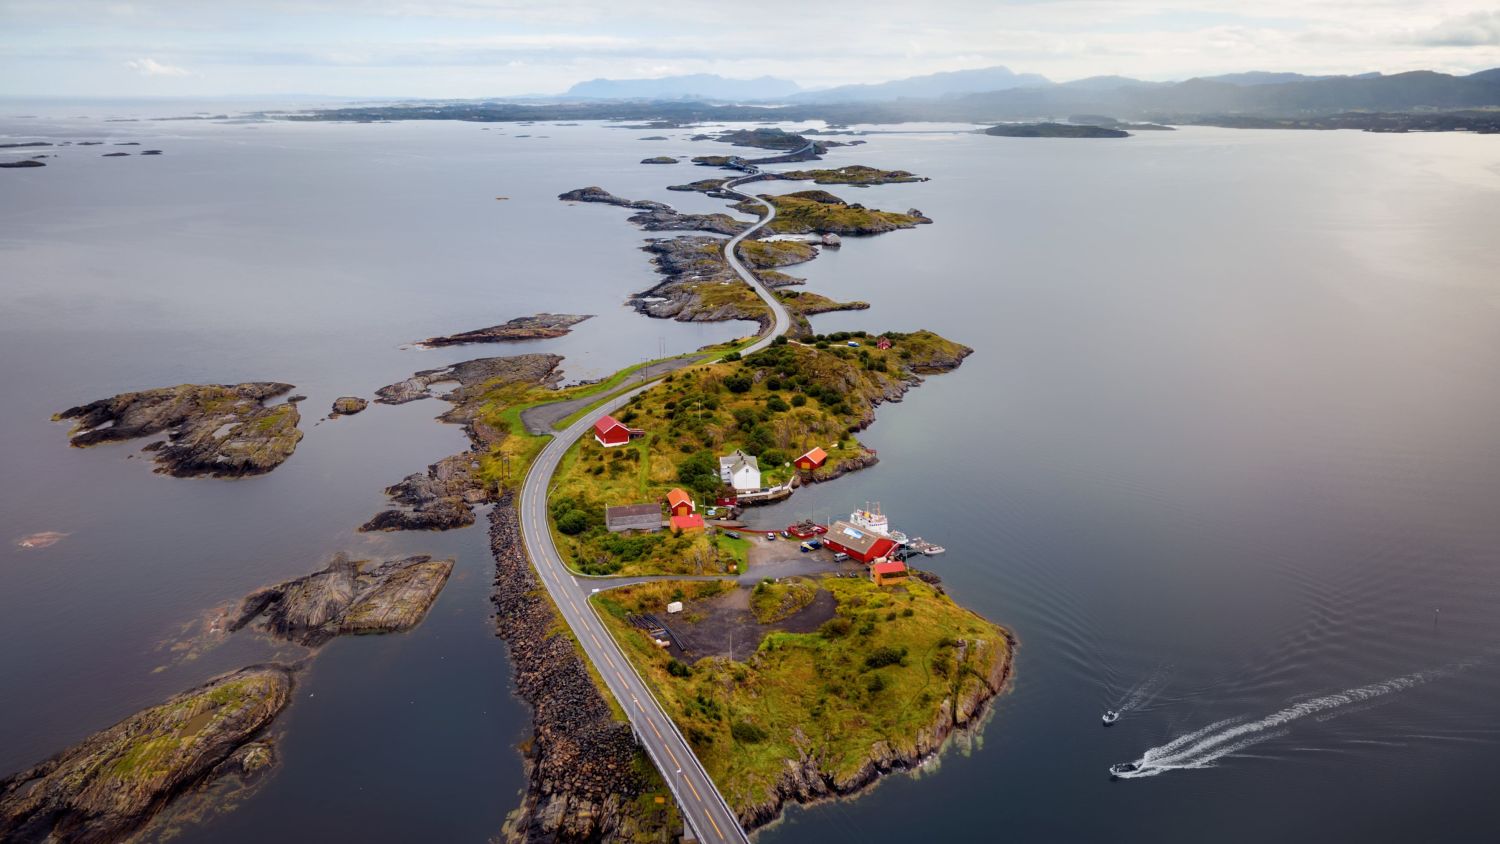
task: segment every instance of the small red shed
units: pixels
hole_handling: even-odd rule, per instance
[[[667,495],[667,503],[671,516],[687,516],[695,512],[696,508],[695,502],[687,492],[680,488],[673,488]]]
[[[701,531],[705,529],[705,523],[703,517],[697,514],[672,516],[670,524],[673,530],[682,532]]]
[[[905,563],[897,560],[884,560],[873,563],[870,568],[870,575],[873,582],[878,586],[882,586],[893,581],[898,581],[908,577],[908,571]]]
[[[626,444],[631,440],[632,430],[608,414],[596,421],[594,428],[595,439],[603,446],[612,447]]]
[[[808,471],[820,468],[826,463],[828,456],[826,452],[820,447],[816,447],[795,459],[795,466],[800,470]]]

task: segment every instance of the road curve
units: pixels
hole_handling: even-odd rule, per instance
[[[685,739],[616,643],[588,601],[590,592],[568,571],[553,540],[548,521],[547,498],[552,477],[569,447],[589,432],[598,416],[616,411],[630,399],[651,386],[654,381],[611,399],[558,434],[542,449],[523,482],[517,508],[524,546],[536,571],[577,640],[628,717],[637,738],[673,792],[687,822],[700,842],[749,842],[747,834]],[[723,189],[765,206],[765,216],[725,244],[725,257],[730,266],[766,303],[773,315],[771,329],[742,353],[758,351],[789,330],[792,321],[784,305],[748,271],[736,254],[736,245],[775,219],[775,208],[761,199],[732,190],[753,175],[727,181]]]

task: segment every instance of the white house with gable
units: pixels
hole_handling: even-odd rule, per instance
[[[720,477],[723,482],[738,491],[753,491],[761,488],[761,478],[757,458],[737,450],[731,454],[720,458]]]

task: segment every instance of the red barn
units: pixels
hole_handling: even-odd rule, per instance
[[[815,447],[795,460],[795,466],[801,470],[808,471],[820,468],[826,463],[828,456],[826,452],[820,447]]]
[[[705,529],[705,523],[702,516],[695,514],[687,515],[673,516],[671,519],[671,526],[674,531],[690,532],[693,531],[701,531]]]
[[[667,503],[672,517],[691,515],[696,509],[695,503],[689,494],[680,488],[673,488],[667,495]]]
[[[836,521],[822,538],[823,545],[837,552],[845,553],[865,564],[886,556],[896,548],[896,542],[888,537],[858,528],[845,521]]]
[[[627,444],[634,437],[645,433],[636,429],[629,428],[610,415],[605,415],[595,422],[594,433],[596,439],[602,446],[611,447]]]

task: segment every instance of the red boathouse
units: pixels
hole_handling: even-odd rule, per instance
[[[896,542],[888,537],[858,528],[845,521],[836,521],[822,538],[823,545],[837,552],[846,553],[852,558],[866,564],[888,555],[897,547]]]

